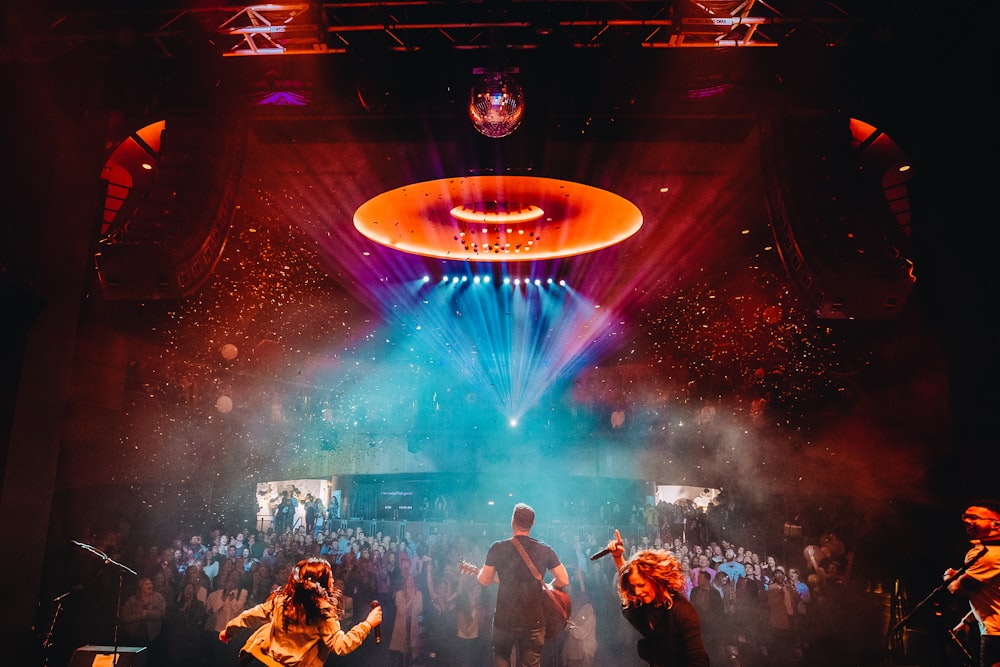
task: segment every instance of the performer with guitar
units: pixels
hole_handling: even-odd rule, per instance
[[[637,645],[639,657],[653,667],[709,667],[709,659],[703,643],[699,616],[695,608],[684,596],[685,580],[679,561],[668,551],[652,549],[641,550],[626,563],[620,532],[616,530],[614,539],[609,542],[607,548],[591,557],[596,559],[611,553],[618,571],[618,588],[622,603],[622,614],[642,636]]]
[[[993,500],[977,500],[968,505],[961,517],[972,546],[965,557],[965,563],[962,569],[947,568],[943,576],[951,593],[964,596],[969,599],[971,611],[955,631],[966,627],[966,619],[978,625],[980,636],[980,667],[1000,667],[1000,502]]]
[[[494,542],[487,552],[485,564],[478,572],[477,579],[482,586],[499,585],[493,623],[492,641],[493,667],[510,667],[513,650],[517,649],[517,667],[539,667],[546,635],[545,620],[546,592],[540,582],[545,572],[550,571],[554,578],[548,585],[557,594],[569,585],[569,577],[566,569],[553,549],[545,543],[530,536],[535,516],[534,510],[527,504],[517,503],[514,508],[511,523],[513,534],[511,538]],[[568,595],[565,600],[568,615]]]

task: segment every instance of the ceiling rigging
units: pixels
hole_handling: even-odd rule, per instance
[[[479,1],[433,2],[427,0],[365,1],[354,2],[297,3],[224,6],[34,12],[20,17],[24,37],[5,49],[6,57],[22,60],[49,60],[79,50],[110,55],[127,46],[139,46],[152,56],[173,57],[199,41],[226,56],[319,55],[348,53],[354,49],[418,50],[541,49],[552,45],[582,49],[629,46],[658,49],[772,48],[797,40],[830,47],[848,46],[870,22],[863,3],[812,2],[808,3],[719,0],[628,1],[574,0],[563,2],[513,1]]]

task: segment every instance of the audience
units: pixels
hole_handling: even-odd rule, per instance
[[[229,666],[234,655],[214,639],[220,627],[245,608],[263,601],[302,557],[317,556],[330,561],[345,601],[346,614],[365,614],[374,600],[383,605],[382,645],[365,648],[354,659],[368,665],[480,665],[488,651],[493,603],[489,592],[462,575],[461,561],[482,564],[486,544],[481,531],[454,521],[420,525],[427,534],[391,523],[400,534],[367,533],[351,521],[332,518],[316,499],[307,500],[318,507],[304,522],[283,519],[278,508],[271,527],[260,531],[241,524],[196,535],[178,535],[169,543],[134,549],[137,568],[145,575],[128,589],[123,619],[129,638],[148,644],[150,665],[181,664],[203,667]],[[825,539],[826,548],[795,548],[792,560],[767,551],[768,545],[734,543],[722,524],[707,525],[690,519],[688,503],[667,504],[634,503],[632,521],[622,531],[626,549],[667,548],[677,556],[689,581],[688,596],[701,613],[705,642],[714,663],[780,667],[800,664],[815,632],[823,631],[823,624],[808,620],[812,614],[830,616],[832,604],[839,604],[849,577],[850,554],[842,542]],[[633,654],[635,631],[620,621],[611,559],[589,560],[606,542],[593,525],[561,521],[552,525],[549,541],[562,553],[573,584],[574,607],[571,626],[546,659],[558,667],[585,666]],[[283,507],[299,507],[294,496],[283,496]],[[607,518],[629,516],[607,511]]]

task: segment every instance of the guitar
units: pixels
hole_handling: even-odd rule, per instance
[[[571,600],[568,593],[546,584],[542,584],[543,590],[546,594],[544,608],[546,619],[546,636],[551,639],[559,634],[567,626],[572,607]],[[480,567],[465,561],[460,561],[459,566],[460,573],[473,576],[478,576]]]
[[[544,606],[546,629],[546,637],[551,639],[557,636],[565,629],[568,624],[572,609],[571,599],[567,593],[548,585],[543,585],[543,589],[546,594]]]

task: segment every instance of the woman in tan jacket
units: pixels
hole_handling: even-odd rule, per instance
[[[276,591],[264,602],[248,609],[231,620],[219,633],[219,639],[226,644],[237,630],[244,628],[257,628],[241,649],[259,663],[273,667],[321,667],[331,652],[343,656],[357,649],[382,619],[381,607],[374,606],[365,619],[345,632],[341,627],[339,619],[340,594],[333,586],[332,572],[328,561],[318,558],[309,558],[300,561],[292,570],[285,586]]]

